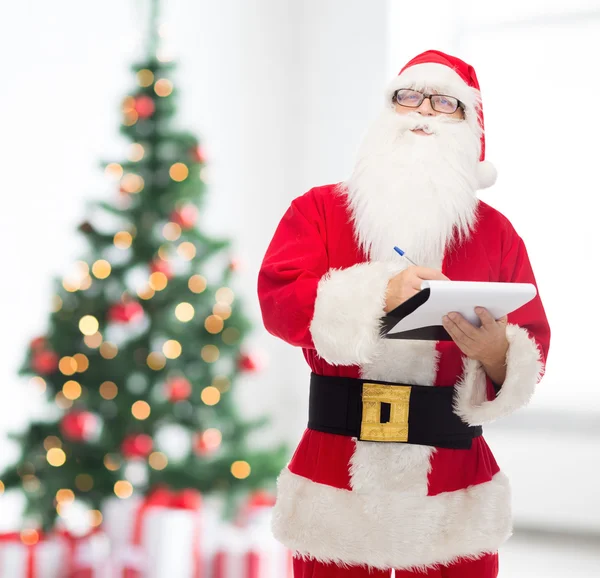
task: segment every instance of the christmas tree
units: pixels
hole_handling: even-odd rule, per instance
[[[194,488],[234,499],[254,489],[269,487],[284,463],[286,448],[252,450],[247,437],[267,420],[243,420],[231,395],[240,372],[256,370],[256,359],[243,348],[249,325],[231,287],[236,268],[226,240],[214,239],[201,231],[199,214],[206,187],[203,181],[204,153],[196,136],[173,128],[177,90],[173,80],[174,64],[161,56],[158,31],[158,0],[152,2],[148,58],[134,66],[136,87],[122,102],[122,133],[130,143],[126,161],[105,163],[105,172],[119,182],[114,202],[98,202],[79,229],[88,247],[72,273],[57,281],[47,333],[32,340],[21,372],[46,391],[50,402],[47,419],[32,423],[24,433],[16,436],[21,448],[20,460],[2,475],[0,486],[23,489],[27,498],[27,517],[47,530],[75,499],[88,506],[92,525],[101,523],[100,505],[109,495],[124,498],[164,483],[174,489]]]

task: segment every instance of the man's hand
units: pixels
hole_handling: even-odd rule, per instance
[[[501,386],[506,376],[506,356],[509,345],[506,335],[507,317],[505,316],[496,321],[486,308],[478,307],[475,310],[483,325],[478,329],[458,313],[453,312],[443,318],[443,326],[463,353],[469,358],[480,361],[491,380]]]
[[[402,303],[419,292],[421,288],[421,284],[423,280],[448,280],[448,278],[439,271],[434,269],[422,267],[410,266],[391,279],[388,283],[386,298],[385,313],[389,312],[397,307]]]

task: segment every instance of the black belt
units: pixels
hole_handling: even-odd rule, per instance
[[[380,381],[315,375],[311,373],[308,428],[322,432],[354,437],[362,441],[406,443],[456,449],[470,449],[473,438],[482,435],[482,426],[468,426],[452,410],[455,388],[397,384]]]

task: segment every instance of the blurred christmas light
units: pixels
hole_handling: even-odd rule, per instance
[[[217,302],[213,307],[213,314],[217,315],[225,320],[231,317],[232,311],[231,306],[223,302]]]
[[[143,159],[145,153],[145,149],[141,144],[137,143],[133,143],[130,148],[128,155],[128,159],[133,162],[137,162]]]
[[[119,179],[123,176],[123,169],[121,165],[117,163],[109,163],[105,168],[105,175],[110,178]]]
[[[69,380],[63,385],[62,392],[65,398],[72,401],[77,399],[81,396],[82,390],[81,386],[78,382],[73,380]]]
[[[105,381],[100,385],[99,392],[102,398],[106,400],[111,400],[115,398],[118,393],[118,389],[117,385],[113,382],[109,381]]]
[[[118,498],[123,499],[129,498],[133,493],[133,487],[131,483],[124,480],[119,480],[114,485],[114,492]]]
[[[116,233],[114,237],[114,243],[117,248],[122,249],[126,249],[130,247],[132,243],[133,239],[130,233],[125,231],[121,231]]]
[[[161,38],[165,38],[169,35],[170,31],[170,27],[167,23],[163,23],[159,26],[158,31],[158,33]]]
[[[23,544],[28,546],[32,546],[38,543],[39,539],[39,535],[37,531],[32,529],[23,530],[20,534],[20,539]]]
[[[182,346],[178,341],[174,340],[167,340],[163,345],[162,349],[165,356],[169,359],[176,359],[181,355],[182,351]]]
[[[149,286],[156,291],[161,291],[165,289],[168,283],[168,277],[162,272],[158,271],[151,274],[149,280]]]
[[[103,461],[106,469],[110,471],[117,471],[121,465],[119,456],[114,454],[106,454]]]
[[[185,164],[181,162],[177,162],[172,165],[169,170],[169,174],[172,179],[177,182],[182,182],[188,177],[189,173],[189,169]]]
[[[132,173],[126,173],[121,180],[121,189],[126,192],[131,194],[135,193],[139,193],[144,187],[144,182],[143,178],[139,175]]]
[[[92,527],[97,527],[101,525],[103,520],[103,518],[102,513],[98,510],[93,510],[89,511],[89,516],[90,520],[89,522]]]
[[[47,451],[46,459],[51,466],[58,467],[62,466],[66,461],[66,455],[64,451],[60,448],[52,448]]]
[[[172,222],[168,222],[163,228],[163,235],[167,240],[172,241],[178,240],[182,233],[181,227],[176,223]]]
[[[231,386],[231,383],[228,377],[224,376],[217,376],[212,380],[212,385],[218,389],[222,393],[223,393],[229,390]]]
[[[164,453],[160,452],[154,452],[149,455],[148,461],[151,468],[158,471],[163,470],[167,467],[168,463],[168,458]]]
[[[126,126],[133,126],[137,121],[139,117],[137,112],[134,110],[132,110],[124,114],[123,124]]]
[[[137,80],[140,86],[147,87],[151,85],[154,81],[154,75],[152,71],[148,69],[142,69],[137,72]]]
[[[29,381],[30,384],[38,389],[40,393],[43,393],[46,389],[46,383],[44,379],[38,376],[34,376],[36,377],[32,377]]]
[[[79,490],[83,492],[87,492],[92,489],[94,484],[92,476],[88,474],[78,474],[75,479],[75,485]]]
[[[128,113],[134,110],[135,103],[135,99],[130,96],[126,96],[128,97],[125,97],[122,103],[122,112],[124,113]]]
[[[207,451],[213,451],[219,447],[222,441],[222,434],[218,429],[214,428],[208,428],[201,436],[201,440],[203,445]]]
[[[239,341],[241,337],[241,332],[236,328],[232,327],[225,329],[221,337],[223,342],[227,345],[233,345]]]
[[[207,317],[204,324],[207,331],[212,334],[216,334],[220,333],[223,329],[224,325],[223,319],[220,317],[215,315],[211,315]]]
[[[72,503],[75,499],[75,495],[73,491],[69,489],[59,489],[56,494],[56,498],[57,502]]]
[[[131,412],[134,418],[139,420],[143,420],[147,419],[150,415],[151,409],[150,405],[146,402],[142,400],[138,400],[132,405]]]
[[[204,361],[208,363],[212,363],[217,361],[220,355],[219,349],[214,345],[207,345],[202,348],[201,352],[201,356]]]
[[[163,47],[161,47],[157,50],[156,54],[157,60],[160,62],[165,63],[169,62],[173,60],[173,56],[171,52],[167,49]]]
[[[78,353],[73,356],[77,364],[77,371],[78,373],[82,373],[86,371],[89,367],[89,362],[88,357],[81,353]],[[95,333],[91,335],[95,335],[97,333]]]
[[[93,280],[92,280],[91,276],[87,275],[82,280],[79,287],[80,290],[86,290],[90,288],[92,284]]]
[[[62,447],[62,443],[60,439],[58,437],[54,436],[47,436],[44,441],[43,444],[44,448],[47,451],[53,448],[60,448]]]
[[[100,332],[96,332],[95,334],[84,337],[84,342],[89,348],[94,349],[99,347],[102,343],[103,338]]]
[[[5,490],[5,486],[3,482],[0,479],[0,495],[2,495],[3,494]]]
[[[63,302],[60,296],[56,295],[55,294],[52,298],[51,307],[52,312],[57,312],[61,310],[63,305]]]
[[[245,479],[249,476],[251,472],[251,468],[249,464],[245,461],[237,461],[232,464],[231,468],[231,472],[234,477],[238,479]]]
[[[69,509],[69,504],[62,503],[58,503],[56,507],[56,510],[59,517],[64,518],[65,518]]]
[[[229,305],[233,303],[235,297],[234,293],[230,288],[226,287],[222,287],[215,292],[215,298],[218,303],[223,303]]]
[[[79,328],[82,333],[87,336],[94,335],[98,330],[99,326],[99,322],[94,316],[90,315],[86,315],[80,319],[79,324]],[[76,368],[77,370],[77,364],[75,361]]]
[[[99,279],[106,279],[110,275],[111,271],[111,266],[109,262],[103,259],[95,261],[92,267],[92,274]]]
[[[118,347],[110,342],[105,342],[101,344],[99,349],[100,355],[105,359],[111,359],[115,358],[118,353]]]
[[[190,290],[194,293],[200,294],[206,290],[207,284],[207,280],[203,276],[199,275],[193,275],[188,282],[188,286]]]
[[[74,358],[69,356],[65,356],[60,359],[59,364],[59,370],[65,375],[69,376],[74,374],[77,370],[77,363]]]
[[[61,391],[56,394],[55,398],[55,402],[57,406],[61,409],[68,409],[73,406],[73,402],[65,397]]]
[[[177,252],[183,259],[187,260],[191,260],[195,257],[196,253],[196,248],[194,244],[190,242],[183,242],[177,247]]]
[[[220,400],[221,395],[219,391],[216,387],[212,386],[207,386],[209,387],[204,388],[201,394],[201,398],[203,402],[207,405],[212,406],[216,405]]]
[[[138,288],[137,294],[141,299],[148,300],[152,298],[155,294],[155,290],[149,286],[145,286],[139,289]]]
[[[162,353],[158,352],[153,352],[148,355],[147,360],[147,364],[151,369],[156,371],[160,370],[164,368],[166,364],[166,359]]]
[[[69,292],[74,292],[80,289],[80,282],[74,282],[73,280],[65,278],[62,283],[62,285],[65,290]]]
[[[189,322],[194,317],[195,311],[193,306],[190,303],[184,302],[177,305],[175,309],[175,315],[177,319],[181,322]]]
[[[41,486],[40,480],[34,475],[24,475],[22,479],[23,487],[25,491],[31,493],[35,493],[39,491]]]
[[[167,79],[162,78],[156,81],[154,88],[155,93],[160,97],[165,97],[171,94],[172,90],[173,90],[173,86],[172,82]]]

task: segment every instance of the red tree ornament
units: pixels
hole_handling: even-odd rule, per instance
[[[206,161],[205,153],[203,147],[199,145],[193,148],[192,147],[191,153],[192,159],[196,162],[204,164]]]
[[[63,417],[60,423],[60,429],[64,437],[72,441],[80,442],[85,441],[89,441],[97,435],[99,428],[99,420],[97,416],[91,412],[74,410],[70,412]]]
[[[57,354],[50,350],[42,350],[34,353],[32,358],[31,365],[34,371],[42,375],[48,375],[54,372],[58,367],[59,358]]]
[[[208,435],[212,432],[208,431],[209,432],[196,432],[193,437],[193,451],[198,456],[205,456],[217,450],[221,443],[221,438],[214,435]]]
[[[150,265],[151,273],[160,272],[164,274],[170,280],[173,276],[173,272],[170,263],[159,258],[156,258]]]
[[[47,341],[45,337],[44,336],[40,336],[35,338],[30,342],[30,346],[31,350],[36,351],[40,351],[45,350],[47,345]]]
[[[145,458],[152,452],[153,446],[153,440],[148,434],[131,434],[126,436],[121,445],[121,451],[124,457],[128,459],[141,458]]]
[[[260,358],[255,354],[242,354],[238,360],[238,367],[241,371],[248,372],[256,372],[262,368],[263,364]]]
[[[196,223],[198,215],[198,210],[196,206],[191,204],[185,204],[172,212],[169,220],[177,224],[183,229],[191,229]]]
[[[155,110],[155,104],[152,98],[148,96],[144,95],[135,99],[134,108],[138,114],[140,118],[145,119],[150,117],[154,114]]]
[[[166,395],[170,402],[174,403],[188,399],[192,392],[192,387],[189,381],[184,377],[175,377],[168,380],[165,387],[166,391]]]
[[[144,314],[144,310],[141,304],[135,301],[124,303],[119,303],[110,307],[108,311],[108,320],[115,323],[127,323],[139,320]]]

